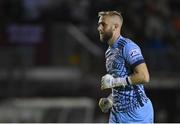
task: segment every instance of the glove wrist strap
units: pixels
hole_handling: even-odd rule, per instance
[[[114,88],[115,87],[117,86],[121,86],[125,87],[127,85],[131,85],[132,83],[131,79],[128,77],[124,78],[115,78],[112,84]]]

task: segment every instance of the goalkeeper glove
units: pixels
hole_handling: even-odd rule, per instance
[[[111,107],[112,109],[113,103],[113,101],[109,98],[101,98],[99,101],[99,106],[102,112],[107,113],[108,112]]]
[[[126,85],[130,85],[132,83],[129,77],[123,78],[115,78],[111,75],[110,74],[106,74],[106,75],[102,77],[101,84],[101,88],[102,90],[111,88],[120,86],[125,87]]]

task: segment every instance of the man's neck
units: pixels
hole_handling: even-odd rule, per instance
[[[109,40],[108,43],[111,48],[112,46],[120,36],[120,34],[119,34],[117,35],[116,35]]]

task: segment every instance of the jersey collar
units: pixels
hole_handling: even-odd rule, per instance
[[[117,48],[118,44],[121,40],[119,40],[124,38],[120,35],[114,43],[111,48],[113,48],[111,49]]]

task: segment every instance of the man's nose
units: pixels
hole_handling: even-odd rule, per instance
[[[102,29],[99,25],[97,29],[100,33],[102,30]]]

